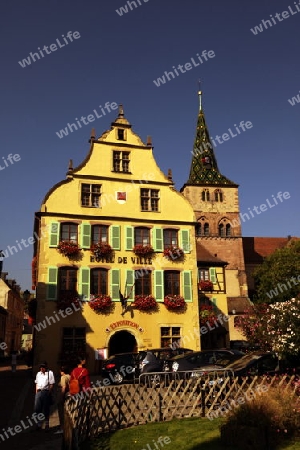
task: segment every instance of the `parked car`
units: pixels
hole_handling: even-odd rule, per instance
[[[254,351],[244,356],[238,360],[226,366],[226,370],[227,369],[233,372],[234,376],[261,375],[268,374],[273,375],[280,372],[279,361],[277,355],[273,352]]]
[[[142,355],[137,352],[133,352],[129,353],[123,353],[112,355],[106,360],[103,362],[101,374],[103,378],[108,378],[111,382],[111,384],[120,384],[126,380],[132,380],[138,375],[139,371],[140,362]]]
[[[182,348],[162,347],[164,348],[149,349],[145,351],[140,351],[141,358],[140,369],[141,373],[168,371],[167,361],[171,358],[191,353],[194,353],[194,351],[190,349],[186,348]]]
[[[213,350],[205,350],[184,355],[176,356],[172,358],[167,362],[169,370],[173,372],[186,371],[191,371],[195,369],[208,368],[211,366],[212,369],[219,369],[229,366],[227,365],[245,356],[245,353],[238,350],[220,349],[215,349]]]

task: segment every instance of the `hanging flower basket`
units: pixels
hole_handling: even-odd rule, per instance
[[[172,260],[180,259],[184,256],[184,252],[181,248],[173,246],[165,249],[164,248],[163,256],[170,260]]]
[[[212,291],[213,289],[213,283],[211,281],[207,280],[205,281],[203,280],[199,282],[199,289],[203,291]]]
[[[92,245],[91,248],[92,253],[98,258],[104,257],[110,255],[112,252],[112,248],[108,243],[104,242],[99,242],[97,243]]]
[[[200,306],[199,316],[200,318],[200,325],[207,325],[208,322],[209,324],[210,325],[214,325],[214,322],[217,321],[217,317],[215,313],[214,308],[210,305],[202,305],[204,306]]]
[[[138,244],[133,247],[133,251],[136,255],[145,256],[153,253],[154,251],[151,245],[146,245]]]
[[[152,295],[136,295],[133,304],[132,302],[132,306],[139,310],[144,311],[148,311],[157,307],[157,303],[155,299]]]
[[[96,295],[92,295],[89,304],[90,308],[97,312],[105,310],[111,307],[112,304],[112,300],[110,296],[105,294],[98,294]]]
[[[59,252],[65,256],[73,256],[79,253],[80,249],[78,244],[72,241],[61,241],[58,246],[57,248]]]
[[[169,309],[180,309],[185,307],[186,303],[183,297],[179,295],[167,295],[166,297],[165,295],[164,302],[165,306]]]
[[[69,307],[72,307],[73,304],[78,310],[78,307],[81,307],[81,303],[77,293],[71,291],[67,292],[67,291],[59,294],[59,298],[57,302],[57,309],[60,310],[64,310]]]

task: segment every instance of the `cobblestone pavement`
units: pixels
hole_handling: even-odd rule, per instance
[[[44,430],[38,431],[34,431],[34,427],[30,427],[28,418],[30,419],[33,413],[34,397],[34,379],[31,369],[28,369],[26,365],[18,364],[16,373],[12,373],[11,367],[3,364],[0,367],[0,450],[61,450],[62,442],[62,436],[54,434],[58,428],[59,422],[56,408],[53,406],[50,418],[50,429],[48,433]],[[18,433],[14,431],[16,426],[19,426]],[[12,431],[7,431],[10,426]]]

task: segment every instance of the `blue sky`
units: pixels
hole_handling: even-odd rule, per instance
[[[299,135],[300,103],[293,106],[287,101],[300,93],[300,62],[299,55],[300,15],[292,0],[245,2],[239,0],[203,2],[195,0],[139,0],[141,4],[121,16],[115,10],[127,4],[124,0],[52,1],[16,1],[1,5],[0,51],[2,64],[1,77],[1,134],[0,175],[1,197],[0,248],[4,249],[32,236],[34,212],[39,210],[44,195],[57,182],[65,178],[69,159],[78,165],[88,153],[90,130],[94,126],[98,136],[109,127],[116,116],[115,111],[60,139],[55,133],[79,117],[91,114],[107,102],[123,103],[127,118],[145,142],[147,134],[152,136],[156,161],[165,174],[171,167],[177,190],[182,187],[189,175],[198,109],[198,78],[202,81],[204,109],[211,137],[221,135],[242,121],[252,121],[253,127],[216,147],[215,152],[221,172],[239,185],[240,207],[242,213],[269,200],[279,192],[290,192],[290,198],[243,223],[243,236],[299,236]],[[25,289],[31,288],[32,245],[4,261],[4,270]],[[158,87],[152,82],[175,66],[187,64],[204,50],[213,50],[216,56]],[[256,34],[249,30],[272,16],[292,9],[294,13]],[[18,62],[47,45],[49,54],[22,68]],[[79,31],[80,37],[51,52],[48,47],[58,39],[62,46],[68,31]],[[10,153],[20,155],[20,160],[10,163],[7,158]]]

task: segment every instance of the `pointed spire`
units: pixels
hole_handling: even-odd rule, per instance
[[[233,182],[221,174],[218,168],[217,161],[215,156],[213,146],[209,134],[208,128],[206,124],[204,113],[202,106],[202,91],[198,90],[199,104],[199,109],[195,141],[192,153],[193,155],[189,178],[186,184],[194,185],[209,184],[217,184],[236,185]]]
[[[146,145],[150,147],[152,147],[152,140],[151,136],[147,136],[147,144]]]
[[[73,178],[73,162],[71,158],[69,161],[69,162],[67,174],[66,173],[67,178]]]
[[[124,118],[124,111],[123,106],[124,105],[120,104],[118,110],[118,117],[120,118]]]

